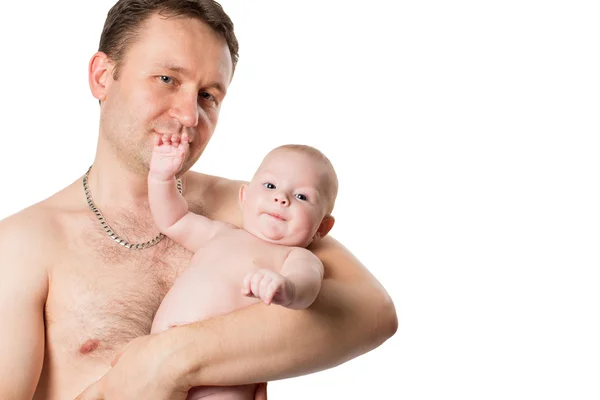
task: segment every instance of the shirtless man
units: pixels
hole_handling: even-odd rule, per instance
[[[89,66],[89,83],[93,96],[101,102],[98,144],[92,170],[51,197],[0,222],[0,399],[71,399],[83,391],[80,399],[184,399],[189,388],[201,385],[235,385],[268,381],[305,374],[335,366],[378,346],[396,332],[397,320],[392,300],[374,277],[341,245],[329,237],[308,248],[324,262],[324,281],[316,301],[306,310],[291,310],[259,304],[205,321],[177,327],[155,335],[148,335],[155,312],[173,282],[189,263],[191,253],[159,234],[153,223],[148,204],[147,178],[154,133],[188,133],[191,141],[189,155],[181,171],[182,189],[192,211],[207,217],[239,225],[238,182],[188,171],[210,141],[237,59],[237,43],[230,20],[213,1],[124,1],[119,1],[108,14],[99,51],[92,56]]]

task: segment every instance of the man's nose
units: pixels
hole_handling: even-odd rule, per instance
[[[184,92],[182,91],[177,94],[175,101],[171,109],[171,116],[177,119],[185,127],[193,127],[197,126],[200,112],[196,93]]]
[[[282,206],[289,206],[289,200],[287,196],[285,194],[281,193],[277,193],[274,197],[274,202],[279,204]]]

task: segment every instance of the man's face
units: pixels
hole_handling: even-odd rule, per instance
[[[327,192],[325,188],[328,182],[326,169],[311,157],[300,152],[284,150],[280,150],[268,155],[248,186],[242,189],[241,198],[244,229],[265,240],[282,245],[306,247],[312,240],[327,212],[326,207],[328,203]]]
[[[179,17],[167,19],[154,15],[142,26],[138,39],[130,44],[119,66],[119,77],[115,81],[110,73],[107,78],[106,95],[101,106],[101,137],[107,140],[121,161],[131,166],[147,171],[152,147],[153,134],[180,134],[186,130],[190,140],[190,148],[182,171],[188,170],[198,159],[211,138],[217,123],[221,104],[225,96],[232,74],[232,63],[230,53],[225,40],[199,19]]]

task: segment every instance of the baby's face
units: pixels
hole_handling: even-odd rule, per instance
[[[244,225],[245,229],[257,236],[274,243],[290,246],[306,247],[312,240],[323,219],[326,214],[328,201],[326,187],[328,181],[326,168],[309,156],[301,152],[289,150],[280,150],[268,155],[247,188],[242,190],[241,197]]]

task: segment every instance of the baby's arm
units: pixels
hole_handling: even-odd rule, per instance
[[[279,273],[270,270],[262,269],[247,274],[244,279],[241,293],[247,296],[260,298],[267,304],[277,304],[292,309],[304,309],[311,305],[316,298],[320,290],[323,278],[324,270],[322,262],[311,252],[303,248],[294,248],[287,257]]]
[[[219,224],[207,218],[189,211],[187,202],[177,188],[175,175],[180,171],[189,145],[187,133],[183,133],[180,140],[178,135],[156,135],[154,139],[154,146],[151,158],[148,179],[148,192],[150,209],[155,223],[159,230],[173,240],[193,252],[214,235],[216,229]]]

